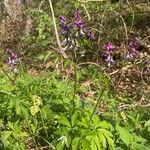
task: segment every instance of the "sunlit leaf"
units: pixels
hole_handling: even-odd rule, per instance
[[[78,120],[77,121],[78,117],[78,112],[76,110],[75,112],[71,117],[71,123],[73,127],[77,122]]]
[[[70,123],[66,117],[64,116],[62,116],[59,120],[60,124],[64,125],[68,127],[71,127]]]
[[[125,144],[128,146],[131,144],[132,144],[133,140],[133,136],[127,131],[129,130],[126,130],[126,129],[119,126],[117,126],[116,129],[119,134],[119,135],[121,139],[124,143]]]

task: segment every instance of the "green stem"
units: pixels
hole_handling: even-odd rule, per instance
[[[41,111],[40,112],[42,121],[45,133],[48,139],[48,133],[45,127],[45,125],[43,117]]]
[[[29,129],[30,133],[32,134],[32,138],[36,148],[36,150],[38,150],[38,146],[32,132],[32,130],[28,122],[27,120],[27,122]]]
[[[94,108],[89,120],[89,125],[90,127],[90,123],[95,112],[97,108],[102,97],[104,93],[105,89],[105,87],[103,87],[98,100],[97,101]]]
[[[8,78],[12,84],[13,86],[15,82],[14,81],[9,75],[5,69],[1,66],[3,72]]]
[[[74,90],[72,102],[73,110],[72,108],[73,112],[75,108],[75,99],[77,88],[77,66],[78,65],[74,64]]]

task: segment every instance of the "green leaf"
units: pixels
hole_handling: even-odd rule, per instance
[[[79,137],[75,137],[72,142],[72,150],[78,150],[79,148],[79,144],[80,138]]]
[[[150,148],[142,144],[136,143],[135,142],[132,146],[132,148],[134,148],[136,150],[150,150]]]
[[[57,144],[56,149],[57,150],[63,150],[64,148],[65,143],[64,143],[61,141]]]
[[[105,136],[112,137],[114,136],[111,134],[112,133],[105,129],[99,129],[98,131],[103,133],[104,136],[107,137]]]
[[[36,126],[34,126],[34,124],[29,125],[31,126],[32,133],[34,134],[36,131]]]
[[[117,126],[116,129],[119,134],[119,135],[121,139],[124,143],[125,144],[128,146],[133,143],[133,137],[126,129],[119,126]]]
[[[46,62],[51,55],[53,53],[50,51],[48,51],[44,59],[44,62]]]
[[[150,134],[150,127],[148,127],[148,131]]]
[[[29,119],[29,113],[28,109],[24,106],[21,106],[21,113],[23,117],[27,119],[28,117]]]
[[[64,116],[62,116],[59,120],[60,124],[64,125],[68,127],[71,127],[70,123],[66,117]]]
[[[30,135],[26,132],[21,132],[15,136],[18,137],[16,136],[20,137],[28,137]]]
[[[76,110],[75,112],[71,117],[71,122],[72,126],[75,126],[78,120],[77,121],[78,117],[78,112]]]
[[[111,150],[115,150],[114,142],[113,139],[107,136],[106,138],[108,143],[111,148]]]
[[[150,120],[148,120],[145,124],[144,126],[146,127],[150,127]]]
[[[103,121],[99,122],[99,124],[97,126],[97,128],[101,127],[100,128],[108,129],[110,126],[110,124],[109,123],[105,121]]]
[[[94,138],[93,138],[91,142],[91,150],[97,150],[97,148]]]
[[[6,141],[10,136],[12,133],[12,131],[3,131],[2,134],[2,140]]]
[[[135,134],[133,134],[134,142],[135,142],[144,144],[148,141],[140,136],[138,136]]]
[[[94,138],[94,140],[96,144],[98,150],[101,150],[101,146],[100,139],[99,139],[97,134]]]
[[[106,139],[102,133],[98,131],[98,133],[97,133],[100,141],[102,144],[103,148],[106,148]]]
[[[85,139],[84,138],[81,142],[81,147],[82,145],[83,150],[91,150],[90,145],[91,144],[89,140]]]
[[[66,145],[68,149],[71,143],[72,139],[71,135],[69,135],[67,136],[67,140]]]
[[[52,114],[52,111],[48,108],[50,107],[44,106],[41,108],[41,113],[43,118],[46,119],[50,118]]]
[[[10,92],[2,90],[0,90],[0,93],[9,95],[14,97],[14,95]]]

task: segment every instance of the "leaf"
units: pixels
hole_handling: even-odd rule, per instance
[[[63,150],[64,148],[65,143],[64,143],[61,141],[57,144],[56,149],[57,150]]]
[[[111,134],[112,133],[105,129],[99,129],[100,133],[101,131],[105,137],[109,136],[107,137],[113,137],[113,135]]]
[[[93,138],[91,142],[91,150],[97,150],[97,148],[94,138]]]
[[[144,144],[148,141],[140,136],[138,136],[135,134],[133,134],[134,142],[135,142]]]
[[[34,134],[36,131],[36,126],[34,126],[34,124],[29,125],[31,126],[32,133]]]
[[[150,120],[148,120],[145,124],[144,126],[146,127],[150,127]]]
[[[28,109],[24,106],[21,106],[21,112],[23,117],[27,119],[28,117],[29,119],[29,113]]]
[[[80,138],[79,137],[75,137],[72,142],[72,150],[78,150],[79,148],[79,144]]]
[[[67,136],[67,140],[66,144],[67,148],[69,148],[71,143],[72,139],[71,135],[69,135]]]
[[[117,126],[116,129],[119,134],[119,135],[121,139],[124,143],[125,144],[128,146],[133,143],[133,137],[126,129],[119,126]]]
[[[136,143],[135,143],[131,146],[136,150],[150,150],[150,148],[142,144]]]
[[[78,120],[77,121],[78,117],[78,112],[76,110],[75,112],[71,117],[71,122],[72,126],[75,126]]]
[[[14,96],[14,95],[10,92],[2,90],[0,90],[0,94],[1,93],[15,97]]]
[[[97,127],[98,126],[100,122],[100,118],[99,117],[95,115],[94,117],[93,115],[93,119],[92,119],[95,126]]]
[[[64,125],[68,127],[71,127],[70,123],[66,117],[64,116],[62,116],[59,120],[60,124]]]
[[[9,138],[12,133],[12,131],[5,131],[3,132],[2,133],[2,139],[5,141]]]
[[[103,147],[106,148],[106,139],[102,133],[98,131],[98,134],[97,132],[100,142],[101,142]]]
[[[86,139],[83,139],[81,143],[81,145],[83,149],[84,150],[91,150],[90,145],[90,141]]]
[[[101,150],[101,146],[100,139],[99,139],[97,134],[94,138],[94,140],[96,144],[98,150]]]
[[[150,127],[148,127],[148,131],[150,134]]]
[[[16,135],[19,137],[28,137],[30,135],[26,132],[20,132],[20,133]]]
[[[48,108],[50,107],[44,106],[41,108],[41,113],[43,118],[46,119],[50,118],[52,113],[52,111]]]
[[[114,143],[113,139],[109,137],[106,137],[108,143],[111,148],[111,150],[115,150]]]
[[[15,108],[16,114],[21,115],[21,104],[19,100],[17,99],[16,98],[15,104]]]
[[[46,62],[51,55],[53,53],[50,51],[48,51],[44,59],[44,62]]]

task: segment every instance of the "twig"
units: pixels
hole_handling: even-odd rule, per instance
[[[60,52],[63,56],[64,58],[68,58],[68,57],[64,51],[62,51],[61,42],[60,41],[58,32],[56,22],[53,8],[52,3],[52,2],[53,1],[49,0],[50,7],[53,21],[53,23],[55,31],[57,43],[60,50]]]
[[[91,2],[104,2],[108,0],[76,0],[82,3]]]
[[[93,62],[83,62],[79,64],[78,65],[78,66],[87,65],[99,65],[97,63]]]

